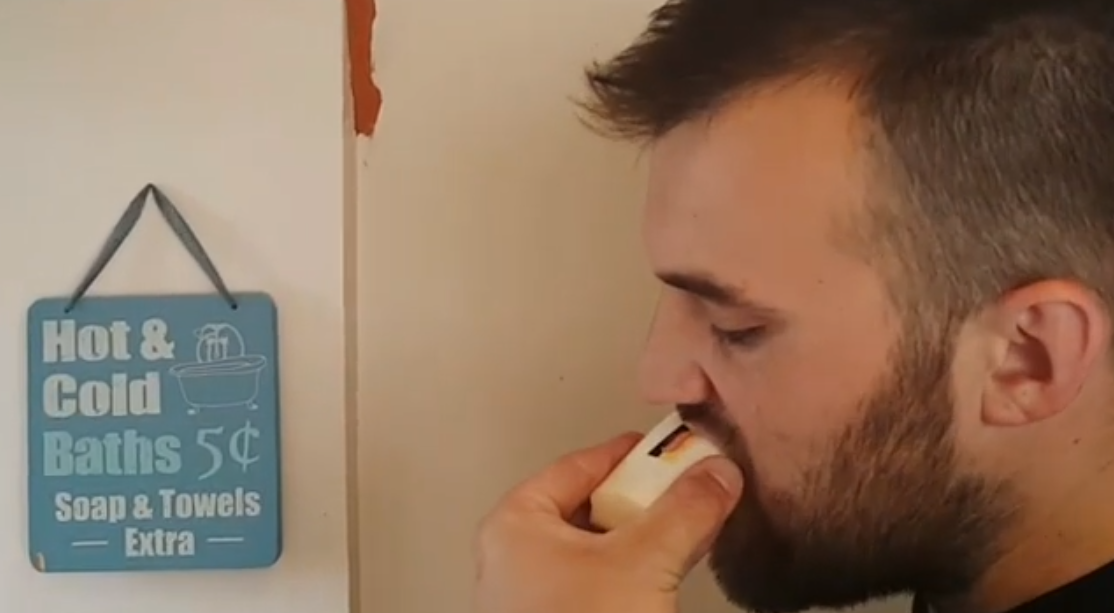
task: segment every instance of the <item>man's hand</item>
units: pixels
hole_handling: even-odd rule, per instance
[[[676,595],[680,582],[704,555],[741,494],[742,478],[735,465],[723,458],[708,458],[690,469],[637,522],[605,534],[594,533],[584,525],[584,509],[590,495],[640,438],[628,433],[604,444],[568,455],[511,491],[482,524],[478,541],[476,613],[671,613],[676,610]]]

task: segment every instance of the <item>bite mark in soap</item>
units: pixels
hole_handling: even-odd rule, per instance
[[[687,425],[682,424],[676,428],[660,442],[650,450],[649,455],[669,462],[673,462],[677,461],[694,439],[694,435]]]

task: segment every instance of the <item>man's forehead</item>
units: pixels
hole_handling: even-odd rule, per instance
[[[650,151],[650,179],[644,229],[651,262],[657,272],[692,270],[730,284],[750,282],[739,277],[741,269],[755,273],[772,268],[807,271],[810,258],[822,258],[824,252],[835,248],[830,239],[832,223],[863,204],[865,187],[855,109],[846,96],[832,90],[793,86],[754,96],[729,106],[709,120],[688,122],[659,140]]]
[[[650,152],[650,185],[653,192],[666,197],[658,202],[687,207],[692,213],[718,202],[723,192],[780,197],[784,204],[832,206],[833,201],[844,201],[839,192],[861,186],[863,126],[853,101],[840,89],[803,83],[759,92],[726,105],[713,115],[692,120],[675,128],[652,145]],[[691,193],[705,198],[667,198]],[[830,192],[834,198],[823,197]]]

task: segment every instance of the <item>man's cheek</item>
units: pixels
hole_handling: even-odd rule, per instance
[[[803,474],[813,468],[817,458],[830,441],[827,429],[818,419],[809,419],[796,399],[791,396],[782,400],[756,398],[750,409],[754,419],[744,426],[743,435],[757,471],[776,488],[790,488],[795,486]],[[796,406],[790,408],[780,403],[792,403]]]

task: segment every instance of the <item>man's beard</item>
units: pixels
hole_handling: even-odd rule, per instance
[[[923,331],[909,330],[894,352],[893,370],[861,404],[860,418],[833,441],[828,457],[811,468],[793,490],[774,491],[766,489],[743,442],[744,438],[716,407],[679,406],[682,416],[719,435],[728,455],[739,464],[746,478],[743,498],[713,546],[709,562],[723,591],[733,603],[760,613],[792,613],[815,607],[838,608],[909,591],[944,595],[964,593],[993,559],[999,537],[1011,518],[1015,498],[1008,483],[962,470],[956,451],[949,372],[952,349]]]

